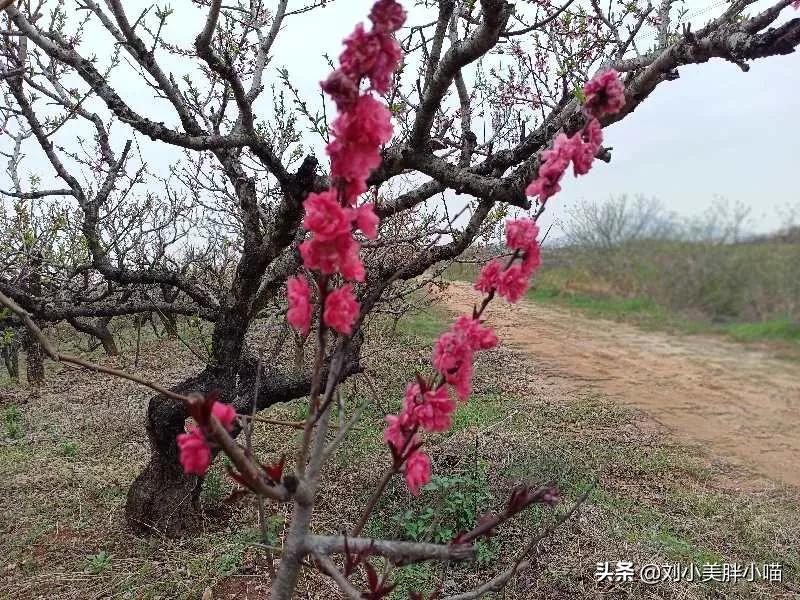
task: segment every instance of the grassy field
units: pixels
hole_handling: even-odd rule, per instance
[[[530,510],[480,547],[476,564],[446,566],[416,565],[397,570],[393,599],[406,598],[409,590],[455,592],[487,579],[504,567],[522,544],[548,524],[596,480],[597,484],[580,512],[537,546],[536,568],[519,574],[502,599],[602,598],[791,598],[798,593],[800,518],[796,512],[798,494],[704,457],[702,450],[677,445],[641,414],[618,406],[592,392],[572,392],[555,376],[539,370],[529,357],[501,347],[478,356],[474,396],[458,410],[453,430],[425,438],[433,457],[435,478],[415,500],[400,483],[393,486],[368,524],[367,534],[446,542],[453,533],[474,523],[477,514],[500,507],[518,481],[557,482],[565,501],[558,508]],[[0,478],[3,490],[0,501],[0,598],[201,598],[264,598],[268,555],[254,543],[259,540],[253,499],[226,504],[233,486],[224,473],[223,460],[212,466],[204,489],[205,532],[182,540],[135,537],[126,531],[121,517],[127,486],[146,460],[147,447],[142,422],[148,393],[123,381],[111,381],[93,373],[55,368],[40,392],[6,384],[0,392]],[[326,477],[313,528],[330,533],[354,523],[364,498],[388,461],[381,439],[382,415],[398,408],[406,382],[430,364],[430,345],[449,317],[436,308],[401,323],[396,336],[373,329],[367,367],[380,393],[380,403],[370,402],[364,381],[354,377],[344,388],[348,409],[369,400],[362,423],[339,452]],[[781,563],[784,583],[663,583],[655,587],[637,583],[595,583],[595,563],[621,560],[645,563]],[[195,369],[192,354],[174,341],[147,340],[141,351],[139,371],[171,384]],[[294,440],[283,431],[266,426],[257,432],[256,449],[266,460],[292,448]],[[328,582],[308,571],[301,598],[340,597]],[[286,511],[273,507],[267,524],[276,542],[285,528]],[[271,416],[301,417],[303,403],[271,407]],[[129,354],[107,362],[132,367]]]

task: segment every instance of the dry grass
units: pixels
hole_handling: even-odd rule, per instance
[[[705,458],[699,449],[676,446],[641,415],[613,405],[586,388],[508,349],[497,349],[478,358],[474,397],[460,409],[453,432],[428,438],[436,473],[460,476],[446,491],[428,490],[414,500],[401,485],[392,488],[367,528],[371,534],[434,537],[461,519],[475,518],[471,502],[483,509],[499,505],[517,480],[558,480],[567,504],[598,476],[599,484],[577,516],[540,545],[538,567],[520,575],[503,597],[510,599],[619,597],[628,598],[787,598],[797,596],[799,522],[796,490],[783,489]],[[127,486],[147,459],[147,448],[142,425],[148,391],[79,370],[52,371],[47,384],[37,395],[24,388],[0,387],[0,411],[15,405],[17,433],[0,430],[0,598],[198,598],[210,587],[214,598],[265,598],[265,554],[251,544],[259,539],[254,504],[249,498],[232,506],[222,503],[232,489],[219,460],[210,473],[205,490],[206,530],[198,536],[179,540],[134,537],[124,530],[122,514]],[[434,312],[405,324],[398,336],[375,335],[367,364],[386,400],[367,409],[363,422],[333,462],[324,483],[314,528],[336,532],[354,521],[365,496],[387,461],[380,440],[382,413],[397,409],[406,380],[429,365],[429,342],[442,313]],[[593,576],[596,561],[627,560],[642,562],[782,562],[785,584],[678,584],[597,586]],[[534,510],[481,548],[481,564],[447,568],[417,565],[397,573],[399,599],[407,589],[429,590],[441,582],[448,593],[490,577],[521,543],[555,516],[548,510]],[[140,359],[140,370],[171,384],[196,368],[193,356],[178,344],[149,340]],[[293,438],[266,426],[257,432],[257,449],[263,458],[275,457],[293,446]],[[328,582],[310,574],[300,595],[309,598],[339,598]],[[345,386],[351,407],[369,397],[362,382],[355,378]],[[302,415],[302,402],[270,408],[272,414],[293,418]],[[280,536],[287,515],[281,508],[269,519],[272,532]],[[439,517],[424,518],[428,508]],[[130,363],[131,356],[115,360]]]

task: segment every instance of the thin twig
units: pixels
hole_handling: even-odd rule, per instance
[[[287,421],[256,415],[257,416],[245,415],[241,415],[244,419],[273,425],[287,427],[300,430],[304,429],[304,421]]]
[[[364,597],[360,591],[353,586],[347,578],[329,558],[313,551],[312,556],[321,568],[320,569],[323,573],[329,576],[334,580],[345,595],[352,600],[360,600]]]

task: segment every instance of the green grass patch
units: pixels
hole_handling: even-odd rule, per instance
[[[800,322],[787,318],[774,319],[761,322],[747,322],[724,324],[714,323],[688,318],[681,314],[659,305],[653,299],[641,297],[628,298],[594,295],[562,290],[551,285],[539,285],[529,290],[527,297],[530,301],[548,303],[576,310],[585,316],[630,323],[646,329],[655,329],[684,334],[723,334],[738,342],[750,343],[759,342],[780,342],[800,346]]]
[[[724,328],[726,332],[735,339],[740,341],[749,342],[768,340],[773,340],[789,342],[800,344],[800,322],[786,318],[784,319],[777,319],[756,323],[741,323],[728,325]]]
[[[662,322],[672,322],[676,316],[657,304],[652,299],[641,297],[627,298],[593,295],[563,290],[553,286],[545,285],[536,285],[527,294],[528,300],[543,302],[549,302],[578,310],[590,316],[614,320],[632,320],[640,323],[651,324]]]
[[[498,396],[490,395],[473,394],[468,402],[458,406],[453,416],[452,432],[457,432],[469,427],[485,427],[494,423],[502,418],[507,414],[508,406],[504,407],[502,402]]]
[[[402,335],[414,337],[426,342],[432,342],[439,336],[446,327],[451,318],[449,314],[444,308],[437,306],[430,306],[419,312],[404,316],[397,324],[396,332]]]
[[[59,455],[66,458],[71,458],[77,456],[79,447],[77,442],[71,441],[66,441],[61,443],[59,447]]]
[[[16,440],[22,438],[24,435],[24,426],[21,414],[16,406],[12,405],[4,409],[2,418],[6,437],[12,440]]]
[[[689,541],[678,535],[673,532],[663,531],[658,531],[651,536],[650,541],[656,546],[657,550],[671,560],[688,562],[697,565],[717,563],[722,563],[724,560],[720,554],[694,545]]]

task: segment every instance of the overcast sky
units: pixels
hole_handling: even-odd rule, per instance
[[[589,175],[576,180],[567,175],[562,186],[563,192],[552,201],[545,222],[563,217],[565,207],[582,198],[601,201],[614,194],[643,194],[657,197],[673,210],[685,216],[700,213],[717,195],[753,205],[752,230],[763,231],[779,226],[777,208],[800,204],[795,167],[800,139],[800,53],[754,61],[748,74],[728,62],[714,60],[707,64],[681,67],[679,80],[663,83],[634,113],[605,131],[605,140],[613,149],[611,164],[597,163]],[[342,38],[366,15],[373,0],[337,0],[324,9],[287,19],[286,32],[278,37],[266,85],[276,81],[275,67],[287,66],[295,83],[309,100],[318,97],[318,83],[330,70],[321,54],[338,55]],[[133,77],[112,77],[112,84],[134,107],[158,120],[175,123],[174,113],[161,103],[155,102]],[[202,26],[202,13],[192,6],[184,6],[185,14],[171,29],[168,36],[189,45]],[[161,144],[145,143],[149,159],[165,164],[179,157]],[[692,19],[695,30],[725,8],[724,4]],[[150,0],[130,0],[125,3],[129,15],[136,15]],[[99,46],[108,35],[89,30],[86,47]],[[712,0],[686,2],[693,13],[718,3]],[[765,6],[761,1],[754,8]]]

